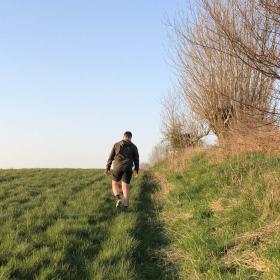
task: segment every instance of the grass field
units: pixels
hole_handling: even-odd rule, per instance
[[[186,163],[187,167],[177,171],[170,169],[166,163],[159,165],[156,169],[157,174],[164,175],[170,192],[164,198],[164,207],[160,214],[171,245],[165,249],[168,258],[178,264],[178,279],[203,279],[207,280],[228,279],[254,280],[259,279],[280,279],[280,158],[258,154],[244,155],[220,162],[211,161],[211,155],[206,152],[202,152],[188,158]]]
[[[131,204],[128,212],[117,211],[114,206],[114,199],[111,193],[110,178],[104,177],[101,170],[55,170],[49,169],[35,170],[0,170],[0,279],[116,279],[123,280],[200,279],[204,280],[229,279],[253,280],[260,279],[280,279],[280,158],[258,154],[245,155],[215,163],[207,152],[199,152],[186,159],[186,168],[175,171],[165,161],[149,171],[145,171],[138,179],[134,179],[131,188]],[[170,191],[166,193],[161,192],[160,182],[163,187]]]
[[[158,219],[158,210],[152,199],[153,193],[157,190],[158,186],[150,177],[149,173],[145,173],[138,179],[134,181],[131,187],[131,206],[128,212],[117,212],[114,206],[114,199],[111,194],[110,179],[103,176],[101,170],[71,170],[33,169],[35,170],[0,170],[0,279],[137,279],[176,279],[174,269],[170,266],[166,266],[160,259],[159,253],[168,243],[163,234],[161,225]]]

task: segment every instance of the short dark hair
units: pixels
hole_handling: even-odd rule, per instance
[[[124,136],[128,138],[132,138],[132,133],[130,131],[126,131],[124,134]]]

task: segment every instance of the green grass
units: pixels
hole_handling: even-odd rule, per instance
[[[114,199],[111,193],[110,179],[103,176],[101,170],[81,170],[67,169],[63,170],[41,169],[32,170],[0,170],[0,279],[121,279],[175,279],[174,269],[168,265],[168,273],[164,270],[167,266],[163,264],[159,253],[168,243],[162,236],[162,228],[158,218],[158,211],[151,198],[158,187],[151,179],[149,174],[145,173],[138,179],[134,181],[131,187],[131,205],[128,212],[117,212],[114,206]]]
[[[280,279],[280,225],[279,221],[280,213],[280,158],[257,154],[240,156],[220,163],[212,163],[206,153],[200,153],[192,157],[186,170],[175,172],[171,170],[166,173],[163,163],[155,169],[158,173],[166,175],[171,190],[165,198],[164,208],[161,213],[171,244],[168,249],[172,252],[171,257],[178,265],[178,279]]]
[[[117,279],[121,280],[180,279],[251,279],[280,279],[280,158],[258,154],[240,156],[218,163],[213,163],[206,152],[197,154],[190,158],[186,169],[177,172],[169,170],[163,162],[152,171],[145,171],[131,186],[131,204],[128,212],[116,211],[110,185],[110,178],[104,177],[101,170],[62,169],[0,170],[0,279]],[[169,183],[170,191],[167,195],[161,195],[159,183],[152,172],[165,176]]]

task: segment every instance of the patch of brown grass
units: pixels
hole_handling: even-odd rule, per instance
[[[220,198],[218,199],[213,201],[209,203],[209,207],[212,211],[216,212],[220,212],[229,210],[236,206],[237,204],[237,200],[231,199]]]
[[[280,154],[280,131],[278,126],[273,124],[268,124],[264,121],[257,118],[256,117],[251,119],[249,117],[245,117],[241,120],[232,125],[230,129],[224,133],[220,138],[220,145],[223,149],[226,154],[230,155],[243,154],[241,153],[261,152],[267,154]]]
[[[225,265],[228,267],[232,267],[238,265],[243,266],[247,268],[253,269],[260,272],[265,272],[269,271],[270,265],[271,265],[269,261],[261,258],[254,252],[249,250],[244,250],[246,251],[240,252],[234,251],[228,254],[226,258],[224,260]]]
[[[257,231],[244,233],[244,234],[237,238],[237,242],[238,241],[258,240],[260,242],[265,243],[269,241],[269,237],[275,232],[280,230],[280,217],[273,222],[261,228]]]
[[[265,272],[269,271],[271,264],[269,261],[259,256],[256,249],[262,246],[266,243],[270,242],[271,236],[280,230],[280,219],[278,219],[273,222],[256,231],[252,232],[247,232],[243,234],[234,240],[234,246],[230,249],[228,251],[223,260],[225,265],[228,267],[237,266],[242,266],[253,269],[260,272]],[[254,249],[255,250],[251,249],[253,244]]]
[[[186,222],[194,217],[193,216],[191,213],[185,212],[178,212],[180,213],[172,214],[168,214],[162,215],[162,219],[166,224],[171,223],[182,222]]]

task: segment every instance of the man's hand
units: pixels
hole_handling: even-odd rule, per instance
[[[110,176],[111,174],[110,170],[105,170],[104,175],[106,176]]]
[[[134,171],[134,177],[137,178],[139,174],[139,171]]]

